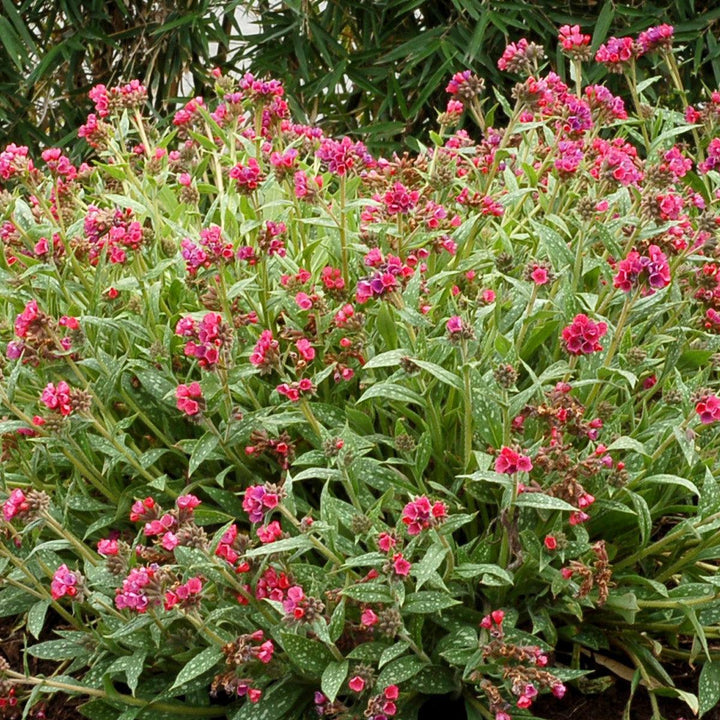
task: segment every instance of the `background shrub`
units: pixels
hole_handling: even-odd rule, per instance
[[[563,80],[568,81],[568,68],[560,53],[554,53],[556,28],[566,23],[579,23],[585,32],[592,33],[594,50],[610,35],[633,35],[660,21],[675,25],[676,45],[685,45],[680,70],[692,102],[698,100],[704,88],[720,84],[720,54],[717,25],[720,9],[712,2],[659,1],[654,3],[572,2],[484,2],[480,0],[384,0],[380,2],[262,2],[206,0],[103,2],[99,0],[26,0],[19,5],[3,0],[0,16],[0,141],[32,145],[68,143],[89,109],[85,93],[96,82],[109,85],[138,76],[145,83],[157,111],[180,94],[205,94],[210,90],[209,69],[217,64],[226,72],[248,69],[259,75],[270,73],[283,79],[294,116],[313,122],[321,117],[328,132],[361,134],[372,149],[385,148],[408,136],[423,138],[442,104],[445,78],[459,67],[468,67],[491,82],[507,97],[516,77],[500,74],[495,63],[508,39],[522,36],[546,46]],[[256,22],[258,30],[248,35],[238,19],[243,16]],[[601,67],[588,79],[595,83],[606,75]],[[661,82],[654,91],[667,94],[670,85]],[[182,80],[187,81],[186,93],[178,93]]]

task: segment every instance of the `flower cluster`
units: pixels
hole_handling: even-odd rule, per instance
[[[634,250],[629,253],[626,258],[617,263],[617,272],[614,278],[614,286],[626,292],[631,292],[634,288],[641,287],[646,293],[651,294],[654,290],[661,289],[669,285],[671,281],[669,265],[666,256],[657,245],[649,245],[647,255],[641,256],[638,251]]]
[[[562,337],[566,351],[572,355],[588,355],[603,349],[598,341],[607,333],[607,324],[603,322],[596,323],[589,318],[584,314],[577,314],[571,324],[565,327],[562,332]]]
[[[222,363],[222,353],[227,346],[231,338],[230,329],[223,321],[222,316],[217,313],[206,313],[199,323],[191,317],[184,317],[179,320],[176,326],[175,333],[183,338],[189,338],[184,347],[184,355],[197,358],[199,366],[206,370],[212,370]]]
[[[438,525],[444,521],[447,517],[447,505],[441,501],[436,501],[433,503],[425,496],[421,496],[406,504],[403,510],[401,521],[406,524],[409,535],[418,535],[424,530]]]

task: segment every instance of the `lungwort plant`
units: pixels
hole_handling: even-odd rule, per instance
[[[0,616],[25,639],[27,663],[0,661],[2,713],[31,718],[53,692],[80,697],[87,718],[229,717],[235,720],[412,718],[430,694],[462,695],[471,718],[529,718],[538,694],[564,696],[568,682],[582,687],[601,660],[647,692],[659,717],[658,695],[677,696],[704,713],[720,699],[720,580],[720,492],[717,481],[720,345],[720,261],[717,249],[720,92],[681,112],[644,103],[654,77],[637,84],[636,64],[663,63],[676,79],[670,26],[660,26],[636,38],[610,39],[596,57],[628,81],[628,101],[582,79],[590,39],[574,27],[561,28],[560,43],[575,71],[573,88],[543,68],[543,49],[523,40],[508,46],[498,65],[518,79],[512,99],[497,96],[510,121],[500,128],[481,80],[467,71],[452,76],[438,130],[420,153],[373,157],[363,144],[292,122],[279,81],[216,75],[219,102],[192,98],[174,115],[172,132],[158,133],[139,82],[91,91],[96,108],[78,132],[93,150],[92,162],[77,167],[56,147],[33,159],[25,148],[11,145],[0,154],[2,265],[2,496]],[[698,693],[674,686],[677,663],[702,665]]]

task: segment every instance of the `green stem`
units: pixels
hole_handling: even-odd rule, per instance
[[[614,356],[618,349],[622,338],[625,324],[632,306],[639,293],[637,291],[634,295],[626,294],[622,310],[616,326],[610,346],[608,350],[601,368],[609,368]],[[586,407],[590,407],[600,391],[601,386],[601,382],[597,382],[592,389],[585,404]]]
[[[467,341],[463,339],[461,347],[461,354],[463,362],[463,371],[464,393],[463,401],[464,405],[463,436],[463,449],[464,469],[466,473],[469,472],[473,459],[473,402],[471,378],[471,369],[468,358]]]
[[[94,688],[50,679],[24,675],[11,670],[7,670],[3,673],[15,684],[22,685],[45,686],[70,693],[75,693],[86,696],[121,702],[129,706],[151,708],[160,713],[165,713],[173,715],[197,717],[226,717],[226,709],[221,707],[189,707],[185,705],[157,701],[153,699],[148,699],[126,695],[116,692],[110,693]]]

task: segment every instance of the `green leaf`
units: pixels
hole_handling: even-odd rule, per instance
[[[349,668],[349,661],[345,660],[341,662],[337,661],[329,663],[323,672],[321,679],[321,690],[332,703],[335,699],[347,676]]]
[[[183,668],[177,676],[171,688],[174,689],[195,678],[218,665],[223,658],[223,654],[220,649],[213,647],[208,647],[202,651],[188,662]]]
[[[408,595],[403,606],[403,611],[412,614],[427,614],[442,610],[460,604],[460,601],[456,600],[441,592],[427,591],[422,591]]]
[[[33,646],[28,649],[29,654],[40,659],[54,660],[57,661],[61,660],[72,659],[82,655],[90,655],[90,649],[82,648],[74,639],[64,638],[62,639],[47,641]]]
[[[464,387],[462,379],[457,375],[434,363],[414,358],[411,358],[414,364],[433,375],[436,378],[443,383],[462,391]]]
[[[622,436],[611,443],[607,448],[608,451],[615,450],[630,450],[646,456],[650,455],[643,444],[633,438],[625,436]]]
[[[407,403],[414,403],[423,406],[425,405],[425,399],[416,392],[398,384],[387,382],[381,382],[369,387],[357,401],[356,405],[372,398],[381,398],[387,401],[397,401]]]
[[[600,45],[605,41],[613,20],[615,9],[613,0],[606,0],[604,5],[597,18],[594,29],[591,47],[594,54]]]
[[[320,678],[328,664],[333,660],[333,656],[327,647],[319,641],[313,639],[287,632],[281,632],[280,636],[282,645],[290,660],[305,674]]]
[[[134,696],[140,676],[142,672],[147,654],[145,650],[137,650],[131,655],[121,657],[115,660],[109,668],[107,672],[124,672],[126,677],[127,683],[131,690],[133,696]]]
[[[421,560],[413,565],[411,573],[417,580],[416,590],[419,590],[432,576],[441,565],[448,551],[447,547],[437,544],[431,546],[425,553]]]
[[[611,593],[605,606],[614,610],[629,623],[635,622],[635,615],[641,610],[637,602],[637,596],[633,593],[629,592],[622,595],[615,595]]]
[[[196,442],[191,455],[189,463],[188,476],[191,476],[196,469],[201,465],[204,460],[208,458],[218,445],[218,437],[213,433],[208,431]]]
[[[659,474],[641,479],[641,484],[648,483],[654,483],[666,485],[676,485],[691,491],[694,494],[699,496],[700,492],[695,484],[689,480],[672,474]]]
[[[375,583],[363,583],[344,588],[341,594],[361,602],[374,603],[393,603],[393,598],[387,586]]]
[[[423,669],[426,665],[420,658],[413,656],[407,656],[394,661],[385,666],[378,677],[377,682],[377,688],[381,690],[390,685],[398,684],[413,677]]]
[[[400,640],[383,651],[378,662],[378,667],[379,669],[390,662],[403,654],[409,647],[409,643]]]
[[[549,510],[574,511],[578,509],[561,499],[539,493],[521,493],[515,501],[516,506]]]
[[[281,681],[271,686],[263,695],[257,704],[247,702],[243,704],[239,710],[230,716],[231,720],[283,720],[299,713],[303,706],[300,698],[306,690],[303,686],[295,683]]]
[[[410,356],[410,351],[403,349],[397,349],[378,354],[366,362],[363,366],[363,370],[367,370],[377,368],[398,366],[402,358],[405,357]]]
[[[556,271],[562,270],[565,266],[572,265],[574,261],[574,256],[567,243],[558,232],[541,223],[533,222],[533,226],[535,231],[539,237]]]
[[[246,557],[259,557],[271,554],[301,550],[307,550],[313,547],[311,540],[305,535],[299,535],[294,537],[288,538],[271,543],[266,544],[246,552]]]
[[[27,629],[34,638],[38,639],[43,628],[47,611],[50,605],[50,602],[46,600],[41,600],[33,605],[28,612],[27,621]]]
[[[714,661],[704,663],[699,679],[698,691],[699,707],[700,717],[717,706],[720,701],[720,661]]]
[[[471,579],[483,575],[483,584],[502,585],[513,585],[513,578],[506,570],[496,565],[484,563],[463,563],[456,567],[454,573],[458,577],[464,579]],[[499,582],[486,582],[488,576],[499,579]]]
[[[335,608],[328,624],[328,632],[331,642],[336,642],[341,636],[345,626],[345,599],[343,598]]]

